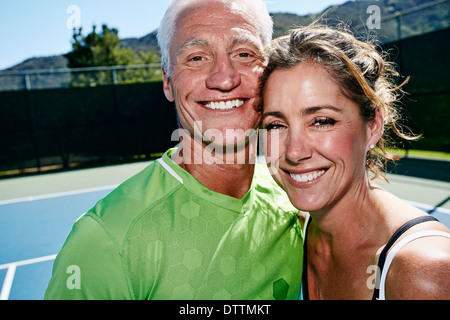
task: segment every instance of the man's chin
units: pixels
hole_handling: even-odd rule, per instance
[[[258,133],[257,129],[249,129],[245,130],[241,129],[228,129],[221,130],[215,129],[205,130],[203,137],[203,143],[212,147],[227,150],[225,149],[231,150],[236,149],[243,148],[256,139]]]

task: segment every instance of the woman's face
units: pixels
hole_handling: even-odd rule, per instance
[[[359,191],[359,187],[366,176],[365,163],[370,144],[376,144],[377,140],[372,136],[377,127],[372,123],[364,123],[357,105],[346,97],[324,68],[314,63],[304,62],[291,69],[278,69],[269,76],[264,92],[263,126],[268,132],[268,139],[279,139],[279,151],[271,155],[271,168],[276,170],[274,177],[277,182],[288,194],[292,203],[299,209],[307,211],[316,211],[333,205],[338,200]]]

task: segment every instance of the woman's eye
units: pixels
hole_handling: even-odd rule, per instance
[[[266,131],[276,130],[280,129],[284,127],[284,125],[280,123],[274,122],[275,123],[270,123],[266,125],[264,125],[264,129],[268,130]]]
[[[337,121],[331,118],[317,118],[315,119],[314,120],[313,125],[318,128],[326,128],[331,127],[336,124]]]

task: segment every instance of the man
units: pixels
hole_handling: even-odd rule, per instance
[[[168,99],[175,102],[180,129],[177,133],[181,141],[178,149],[170,150],[144,170],[124,183],[78,220],[55,262],[53,275],[46,293],[46,299],[297,299],[300,290],[302,261],[302,243],[295,210],[289,203],[285,194],[273,181],[265,166],[253,164],[256,153],[254,131],[260,120],[260,114],[256,110],[258,78],[264,66],[263,47],[269,43],[272,33],[272,22],[262,0],[173,0],[169,6],[160,28],[158,36],[162,54],[164,91]],[[73,269],[79,273],[76,280]]]

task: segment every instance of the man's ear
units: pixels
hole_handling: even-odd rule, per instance
[[[167,99],[172,102],[174,101],[173,88],[172,90],[171,80],[167,75],[163,67],[162,69],[163,87],[164,93]]]
[[[373,149],[369,146],[376,146],[378,142],[382,137],[384,132],[384,118],[383,113],[380,107],[378,106],[377,105],[375,113],[375,117],[372,121],[368,123],[368,142],[366,147],[367,151]]]

